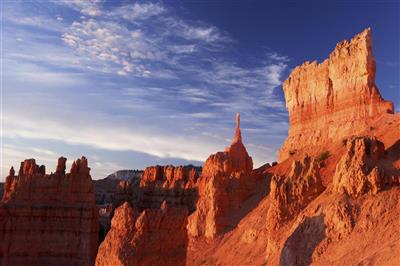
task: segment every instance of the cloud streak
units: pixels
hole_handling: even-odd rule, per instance
[[[258,165],[274,158],[277,146],[287,132],[287,117],[279,88],[288,68],[289,58],[276,52],[260,51],[257,60],[240,60],[248,55],[244,52],[240,58],[233,56],[237,43],[231,36],[214,25],[204,22],[185,19],[170,7],[158,2],[145,2],[108,6],[102,1],[69,1],[54,1],[52,8],[58,10],[59,14],[38,12],[33,5],[13,3],[15,17],[24,18],[36,17],[40,13],[41,23],[27,20],[11,19],[7,22],[5,46],[7,67],[5,74],[6,115],[3,119],[7,129],[4,136],[8,139],[36,142],[43,140],[62,142],[67,145],[78,145],[84,153],[91,148],[121,153],[120,157],[104,160],[103,166],[119,165],[124,151],[132,151],[147,154],[156,158],[204,161],[208,155],[222,149],[228,144],[233,132],[235,112],[241,111],[243,119],[243,132],[250,152]],[[49,154],[20,147],[20,155],[32,153],[42,158],[48,158]],[[56,21],[58,26],[50,29],[43,21]],[[64,146],[52,150],[57,154],[62,153]],[[265,142],[269,138],[274,140],[272,144]]]

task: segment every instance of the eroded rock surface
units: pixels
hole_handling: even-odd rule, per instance
[[[268,217],[269,222],[268,226],[275,228],[286,221],[293,218],[296,215],[313,200],[324,191],[319,171],[319,165],[317,161],[310,157],[306,156],[302,161],[297,161],[293,162],[292,169],[288,177],[274,176],[271,181],[270,192],[271,206],[269,210]]]
[[[226,148],[224,152],[219,152],[213,155],[209,156],[205,163],[198,187],[199,193],[199,198],[196,206],[196,210],[189,218],[188,230],[190,235],[196,237],[204,236],[208,238],[214,238],[218,235],[227,231],[235,227],[238,221],[233,216],[241,206],[242,203],[250,196],[255,184],[250,177],[253,166],[252,160],[243,144],[240,129],[240,117],[237,113],[236,122],[236,127],[233,141],[230,147]]]
[[[176,166],[168,165],[166,166],[157,166],[147,167],[144,172],[140,181],[140,193],[138,206],[140,209],[151,208],[159,208],[165,200],[169,206],[186,206],[190,213],[194,211],[198,195],[197,182],[201,168],[192,166]]]
[[[176,207],[168,208],[166,201],[162,204],[160,209],[147,209],[140,213],[127,202],[115,210],[115,214],[112,220],[111,228],[104,241],[100,246],[95,265],[102,265],[106,266],[111,265],[120,266],[135,265],[186,265],[187,235],[186,229],[188,210],[184,207]]]
[[[389,171],[385,170],[385,165],[380,162],[385,152],[385,148],[383,143],[373,137],[355,137],[348,140],[346,146],[347,150],[338,164],[333,179],[333,189],[340,193],[345,193],[353,197],[357,197],[368,192],[372,194],[375,194],[389,186],[399,178],[398,176],[391,176]]]
[[[340,141],[348,136],[355,135],[367,129],[373,120],[386,113],[394,113],[393,103],[383,100],[375,83],[376,68],[372,48],[372,40],[371,29],[368,28],[349,41],[345,40],[339,43],[327,59],[319,64],[315,61],[306,63],[295,68],[283,85],[290,125],[288,137],[280,150],[279,159],[281,161],[296,153],[311,153],[326,144]]]
[[[38,166],[33,158],[23,161],[17,177],[13,168],[10,170],[10,174],[6,179],[3,198],[0,204],[0,258],[2,265],[93,265],[96,254],[98,242],[98,217],[94,195],[94,187],[89,173],[90,171],[85,156],[73,162],[70,173],[65,174],[65,165],[66,159],[61,157],[58,162],[56,173],[45,175],[45,166]]]

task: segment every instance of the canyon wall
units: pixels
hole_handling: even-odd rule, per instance
[[[33,158],[22,162],[17,177],[12,167],[5,181],[3,198],[0,204],[0,257],[1,265],[93,265],[97,250],[98,240],[98,217],[94,194],[94,188],[91,178],[87,160],[83,157],[73,162],[70,173],[65,173],[66,158],[61,157],[58,161],[56,173],[46,174],[44,165],[38,166]]]
[[[311,62],[306,62],[302,65],[295,68],[283,85],[287,109],[289,113],[290,126],[288,136],[279,153],[279,162],[297,153],[306,154],[321,151],[323,147],[332,143],[338,142],[347,137],[358,134],[366,130],[374,119],[379,118],[382,114],[394,112],[393,103],[383,100],[375,83],[376,68],[372,48],[372,40],[371,29],[369,27],[349,41],[345,40],[339,43],[327,59],[319,64],[315,61]]]

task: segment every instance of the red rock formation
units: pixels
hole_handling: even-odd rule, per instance
[[[340,193],[345,193],[351,196],[356,197],[368,192],[374,194],[389,186],[394,182],[398,182],[398,176],[389,176],[390,171],[386,170],[383,165],[379,165],[379,161],[383,157],[385,149],[383,143],[372,137],[354,137],[347,141],[347,150],[338,164],[333,179],[333,189]]]
[[[372,121],[385,113],[393,113],[393,103],[383,100],[375,83],[376,68],[372,50],[372,39],[370,27],[356,36],[350,41],[345,40],[337,45],[335,49],[325,61],[319,64],[315,61],[311,63],[307,62],[300,66],[295,68],[283,85],[287,108],[289,113],[290,127],[288,137],[280,150],[279,161],[283,160],[295,153],[302,153],[307,152],[311,154],[317,151],[324,145],[339,141],[349,136],[358,134],[368,128]]]
[[[211,156],[206,160],[199,183],[199,198],[196,206],[196,210],[189,218],[188,230],[190,235],[196,237],[204,236],[208,238],[213,238],[222,233],[236,226],[238,221],[233,217],[240,207],[243,202],[251,195],[252,189],[254,189],[254,181],[249,177],[253,167],[252,160],[242,142],[240,127],[240,117],[237,113],[235,135],[232,143],[230,147],[226,148],[224,152],[219,152]]]
[[[60,158],[55,174],[46,175],[44,166],[39,167],[33,159],[26,160],[22,163],[18,176],[14,176],[14,171],[10,170],[10,174],[6,179],[3,198],[0,204],[0,259],[2,265],[93,265],[98,243],[98,219],[94,196],[94,190],[86,158],[84,157],[74,162],[70,174],[64,174],[66,158]]]
[[[140,193],[138,206],[140,210],[147,208],[159,208],[161,204],[164,200],[171,206],[186,206],[190,213],[194,211],[197,198],[197,183],[199,169],[191,166],[180,166],[176,167],[169,165],[167,166],[157,166],[147,167],[144,172],[140,181]]]
[[[309,63],[295,69],[284,85],[286,100],[290,118],[289,136],[281,150],[280,158],[282,162],[265,170],[256,169],[250,174],[267,172],[275,176],[271,180],[269,194],[228,233],[221,234],[215,240],[191,238],[188,255],[188,265],[400,265],[400,243],[399,239],[400,193],[399,181],[400,175],[400,114],[385,114],[393,112],[393,105],[382,100],[374,83],[375,69],[372,55],[370,30],[368,29],[350,41],[339,44],[329,58],[321,64]],[[208,197],[210,205],[205,200],[195,214],[200,210],[204,215],[192,215],[195,219],[214,228],[221,205],[210,200],[221,190],[216,181],[208,185],[208,195],[200,191],[200,200]],[[319,157],[322,151],[329,151],[330,156]],[[289,160],[285,160],[290,152],[294,155]],[[307,153],[312,156],[299,160]]]
[[[101,266],[116,265],[172,265],[186,265],[187,234],[186,229],[187,217],[188,213],[186,208],[182,207],[176,208],[177,207],[169,208],[164,201],[160,209],[147,209],[140,213],[126,202],[123,205],[116,209],[111,228],[104,241],[100,246],[95,265]]]
[[[318,162],[314,159],[307,156],[301,161],[297,161],[293,162],[292,169],[288,177],[274,176],[271,181],[269,197],[270,196],[271,205],[267,218],[268,227],[272,228],[276,228],[283,224],[286,221],[291,219],[296,215],[321,193],[322,193],[324,189],[320,176]]]

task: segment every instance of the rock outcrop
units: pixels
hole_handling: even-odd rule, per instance
[[[142,210],[146,208],[159,208],[165,200],[169,206],[186,206],[190,213],[194,211],[197,198],[197,182],[201,169],[193,166],[179,166],[175,167],[171,165],[165,166],[154,166],[146,168],[142,176],[140,183],[140,191],[138,207]]]
[[[118,265],[124,266],[129,265],[186,265],[187,234],[186,229],[188,210],[184,207],[175,207],[169,208],[165,202],[162,204],[160,209],[147,209],[140,213],[127,202],[115,210],[115,214],[112,220],[111,228],[104,241],[100,246],[95,265],[99,266]]]
[[[385,164],[380,162],[384,155],[385,151],[384,144],[374,137],[355,137],[348,140],[346,146],[347,150],[337,165],[333,180],[333,189],[340,193],[345,193],[350,196],[357,197],[366,193],[375,194],[388,187],[393,183],[398,183],[398,175],[391,176],[389,171],[385,170]]]
[[[90,169],[85,156],[73,162],[70,173],[65,174],[65,165],[66,159],[61,157],[58,162],[56,173],[45,175],[45,167],[36,165],[34,158],[23,161],[17,177],[13,168],[10,170],[10,174],[6,179],[3,198],[0,204],[0,257],[1,265],[93,265],[96,254],[98,242],[98,218],[94,195],[94,187],[89,173]]]
[[[270,195],[269,193],[271,204],[267,218],[268,228],[277,228],[285,222],[293,218],[313,200],[324,191],[319,171],[319,165],[317,161],[308,156],[307,156],[301,161],[297,161],[293,162],[292,169],[288,177],[278,176],[274,176],[271,181],[270,190]]]
[[[237,212],[243,202],[251,195],[254,184],[250,177],[253,166],[252,160],[243,144],[240,129],[240,117],[237,113],[236,122],[236,128],[234,138],[230,147],[226,148],[224,152],[219,152],[211,156],[206,160],[199,183],[199,198],[196,205],[196,210],[189,218],[188,231],[191,236],[196,237],[204,236],[208,238],[214,238],[218,235],[227,231],[235,227],[238,221],[233,215]]]
[[[346,40],[338,44],[327,60],[319,64],[315,61],[307,62],[300,66],[295,68],[283,85],[287,109],[289,113],[290,127],[288,137],[280,150],[279,162],[296,153],[311,153],[317,151],[319,147],[334,142],[340,142],[343,138],[360,133],[368,128],[372,121],[385,113],[394,113],[393,103],[383,100],[375,83],[376,66],[373,55],[371,31],[369,27],[350,41]]]

